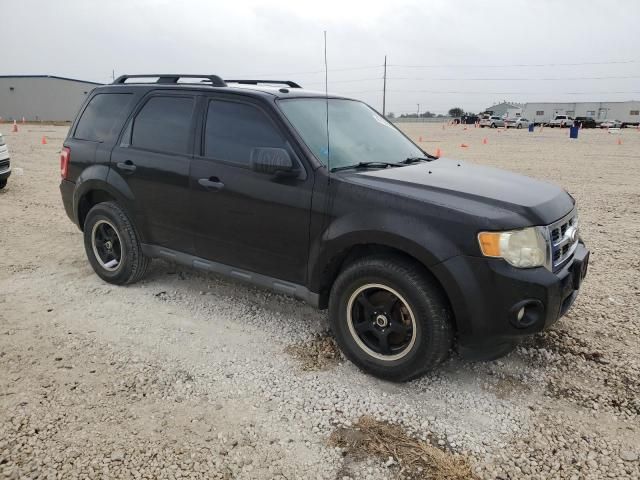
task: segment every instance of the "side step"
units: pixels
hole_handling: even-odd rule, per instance
[[[305,287],[297,284],[249,271],[240,269],[224,264],[212,261],[159,246],[155,245],[143,244],[142,248],[144,255],[154,258],[160,258],[170,262],[197,269],[222,275],[277,292],[295,297],[308,303],[316,308],[319,306],[319,294],[312,292]]]

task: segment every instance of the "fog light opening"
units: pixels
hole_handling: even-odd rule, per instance
[[[544,308],[541,301],[533,299],[529,299],[517,303],[510,309],[510,321],[516,328],[520,329],[529,328],[544,321]]]

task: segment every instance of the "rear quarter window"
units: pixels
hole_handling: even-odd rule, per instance
[[[122,125],[128,113],[130,104],[134,96],[129,93],[104,93],[95,95],[89,102],[82,114],[75,129],[74,135],[74,139],[103,142],[111,139],[116,133]]]

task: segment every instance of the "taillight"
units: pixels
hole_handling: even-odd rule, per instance
[[[60,159],[60,171],[62,179],[67,179],[68,173],[68,168],[70,160],[70,148],[66,147],[63,147],[61,152]]]

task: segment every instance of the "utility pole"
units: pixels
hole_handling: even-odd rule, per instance
[[[420,105],[418,102],[417,107],[417,118],[419,121],[420,115]]]
[[[112,81],[116,80],[115,79],[115,71],[113,68],[112,73]]]
[[[385,54],[384,60],[384,64],[383,85],[383,103],[382,110],[383,116],[387,117],[386,116],[386,91],[387,69],[387,57]]]

